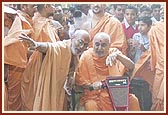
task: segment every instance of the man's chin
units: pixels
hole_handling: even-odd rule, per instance
[[[99,58],[106,56],[103,54],[97,54],[95,55]]]
[[[81,55],[82,53],[76,50],[73,50],[72,53],[74,55]]]

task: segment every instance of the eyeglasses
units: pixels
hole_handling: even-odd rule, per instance
[[[106,43],[102,43],[96,42],[95,45],[97,47],[101,46],[102,47],[106,47],[108,45]]]
[[[55,10],[55,13],[61,13],[61,10]]]
[[[76,40],[78,41],[80,47],[85,48],[83,47],[87,48],[88,47],[88,43],[85,43],[84,40],[80,39]]]

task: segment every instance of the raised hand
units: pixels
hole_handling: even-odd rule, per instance
[[[19,35],[19,40],[27,43],[31,49],[35,49],[37,47],[37,43],[31,38],[25,34],[21,33],[23,34]]]
[[[117,56],[117,52],[113,52],[113,53],[109,55],[106,59],[106,65],[109,66],[113,66],[111,65],[116,64]]]

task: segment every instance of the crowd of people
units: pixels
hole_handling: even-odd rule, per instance
[[[114,104],[110,97],[107,88],[102,88],[102,81],[106,79],[108,76],[121,77],[125,76],[129,77],[130,81],[142,81],[142,83],[147,83],[149,87],[148,89],[152,96],[149,99],[152,103],[148,109],[144,109],[144,104],[141,100],[146,97],[140,96],[134,92],[129,91],[128,102],[128,111],[142,111],[146,110],[151,111],[164,111],[165,109],[164,91],[165,77],[164,71],[165,61],[165,38],[164,3],[146,4],[71,4],[66,5],[61,4],[28,4],[4,4],[3,9],[4,17],[4,31],[3,35],[4,39],[4,88],[4,111],[114,111]]]

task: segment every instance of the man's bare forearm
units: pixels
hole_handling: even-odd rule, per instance
[[[122,64],[126,66],[126,68],[130,69],[128,70],[133,70],[135,65],[134,66],[134,62],[129,58],[124,55],[120,54],[118,54],[117,57],[117,59],[121,61]]]

